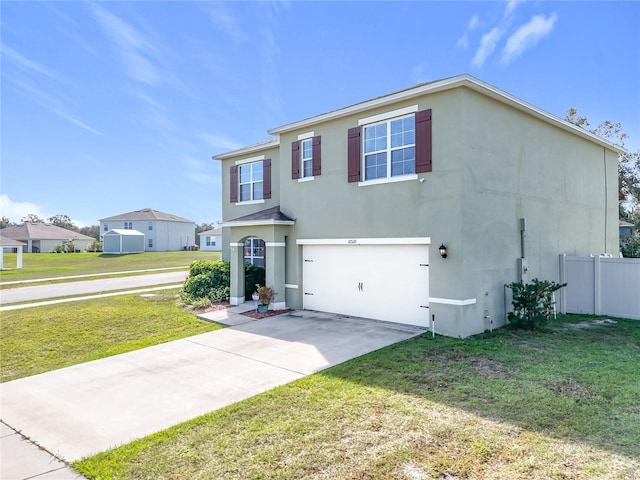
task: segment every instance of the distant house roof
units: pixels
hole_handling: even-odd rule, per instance
[[[25,243],[18,240],[17,240],[0,235],[0,247],[20,247],[26,245]]]
[[[93,241],[95,238],[70,230],[53,225],[42,223],[32,223],[28,222],[21,225],[6,227],[0,230],[0,235],[16,240],[58,240],[62,241],[75,240],[88,240]]]
[[[156,220],[178,222],[194,223],[193,221],[185,218],[155,210],[148,208],[138,210],[114,216],[105,218],[99,220],[100,222],[119,221],[142,221],[149,220],[147,221]]]
[[[223,224],[223,226],[242,226],[265,225],[295,225],[295,220],[282,213],[279,204],[278,206],[233,219]]]
[[[115,234],[125,236],[144,236],[144,233],[137,231],[139,230],[127,229],[112,229],[102,234],[105,235],[111,235]]]
[[[201,232],[197,235],[222,235],[222,228],[217,228],[213,229]]]

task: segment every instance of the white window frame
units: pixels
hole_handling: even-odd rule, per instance
[[[149,237],[148,240],[148,248],[153,248],[153,238]]]
[[[264,189],[262,189],[262,196],[259,198],[254,198],[254,185],[260,182],[264,188],[264,167],[263,160],[258,160],[258,161],[243,163],[238,166],[238,172],[237,176],[238,180],[238,203],[246,204],[247,203],[259,203],[264,202]],[[242,168],[246,167],[251,167],[250,181],[246,182],[242,182]],[[249,185],[250,199],[242,199],[242,185]],[[253,180],[254,169],[259,163],[259,169],[262,171],[261,180]]]
[[[103,227],[103,231],[106,232],[108,231],[108,223],[104,223]]]
[[[255,237],[251,237],[246,239],[244,245],[244,249],[243,260],[255,266],[255,259],[261,260],[261,265],[256,265],[263,268],[267,267],[266,266],[265,260],[266,254],[266,243],[261,238]],[[262,248],[262,255],[256,255],[256,250]],[[258,243],[262,240],[262,244]]]
[[[124,222],[124,229],[127,230],[133,230],[132,223],[133,222]]]
[[[374,184],[408,180],[418,178],[415,173],[392,175],[392,153],[398,150],[402,150],[413,147],[415,152],[415,132],[414,135],[414,143],[392,148],[391,141],[391,123],[400,120],[408,118],[415,118],[415,114],[411,113],[396,117],[391,118],[377,119],[378,121],[362,125],[361,168],[363,179],[359,184]],[[372,179],[366,179],[366,157],[369,155],[379,154],[383,152],[386,156],[386,176]],[[386,131],[385,135],[386,141],[386,145],[384,149],[376,150],[369,152],[366,151],[366,129],[385,124]],[[415,164],[415,153],[414,154],[414,166]],[[415,122],[414,124],[414,133],[415,131]]]
[[[300,141],[300,157],[301,167],[300,165],[302,175],[301,176],[302,179],[309,179],[313,177],[313,141],[310,137],[309,139],[304,139]],[[305,145],[308,145],[308,151],[309,155],[305,157]],[[309,165],[309,170],[308,174],[306,174],[305,163]]]
[[[148,225],[148,231],[152,231],[153,229],[153,222],[149,222]]]

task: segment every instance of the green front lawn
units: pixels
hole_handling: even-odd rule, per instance
[[[91,479],[442,479],[640,479],[640,322],[616,319],[615,323],[598,323],[595,317],[565,316],[558,319],[547,333],[510,332],[504,329],[467,339],[433,338],[428,334],[388,347],[121,447],[74,463],[74,468]],[[589,322],[586,328],[569,328],[579,322]]]
[[[2,312],[2,326],[0,333],[1,370],[0,381],[7,381],[130,351],[165,342],[218,329],[220,326],[200,320],[195,315],[183,311],[176,303],[177,289],[163,291],[152,296],[128,295],[73,302],[73,304],[61,304],[6,311]]]
[[[164,268],[177,268],[188,267],[194,260],[220,260],[220,252],[196,251],[178,251],[176,252],[149,252],[134,254],[115,255],[99,253],[72,253],[64,254],[42,253],[29,253],[23,254],[23,269],[15,269],[17,254],[4,254],[4,270],[0,271],[0,282],[9,282],[79,275],[83,275]]]

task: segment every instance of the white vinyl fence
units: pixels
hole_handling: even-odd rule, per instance
[[[598,256],[590,257],[581,257],[569,256],[562,254],[560,258],[560,283],[567,283],[567,286],[559,290],[561,313],[575,313],[607,315],[625,318],[640,319],[640,259],[603,257]]]

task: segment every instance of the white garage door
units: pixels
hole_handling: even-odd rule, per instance
[[[429,326],[428,245],[303,245],[303,300],[305,309],[329,312],[428,327]]]

